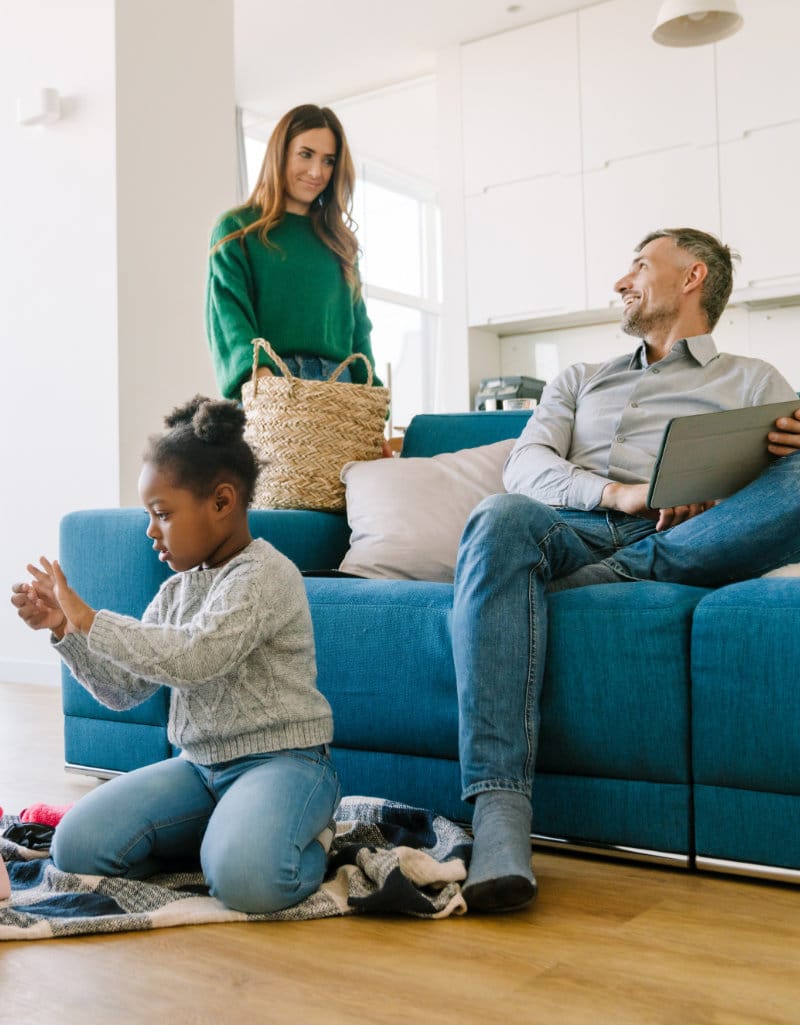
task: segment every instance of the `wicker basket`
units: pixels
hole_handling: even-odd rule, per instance
[[[265,339],[254,339],[253,377],[242,386],[242,403],[247,418],[245,436],[262,465],[253,501],[253,507],[287,509],[298,508],[339,512],[345,508],[345,490],[340,478],[341,469],[348,461],[381,458],[389,396],[388,388],[372,386],[373,371],[368,359],[362,353],[354,353],[342,362],[325,382],[295,377]],[[344,368],[357,359],[363,359],[368,368],[367,384],[342,383],[337,380]],[[259,349],[264,350],[284,376],[257,376]]]

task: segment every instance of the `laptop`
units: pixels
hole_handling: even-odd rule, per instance
[[[658,509],[702,502],[728,497],[756,478],[775,458],[767,450],[767,433],[773,429],[776,418],[792,415],[800,406],[799,399],[739,409],[677,417],[667,424],[651,480],[647,503],[648,507]]]

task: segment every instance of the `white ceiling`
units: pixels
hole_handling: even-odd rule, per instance
[[[437,50],[587,7],[603,0],[452,0],[261,0],[235,0],[236,92],[238,106],[264,117],[276,117],[299,102],[329,103],[434,72]]]

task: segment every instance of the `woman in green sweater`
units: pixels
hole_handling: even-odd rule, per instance
[[[264,337],[296,376],[324,379],[353,352],[363,353],[375,370],[370,341],[371,326],[362,296],[357,264],[358,245],[350,213],[355,171],[341,123],[330,109],[304,104],[285,113],[271,135],[256,185],[246,204],[223,215],[212,232],[206,300],[206,325],[218,386],[226,398],[240,399],[241,385],[252,376],[253,338]],[[358,359],[338,379],[366,383],[367,367]],[[259,355],[259,375],[278,372],[263,351]],[[375,375],[372,384],[382,384]]]

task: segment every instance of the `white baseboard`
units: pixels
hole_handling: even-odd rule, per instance
[[[56,687],[60,685],[60,661],[0,660],[0,681],[7,683],[14,683],[51,686]]]

